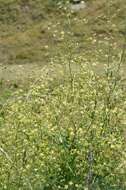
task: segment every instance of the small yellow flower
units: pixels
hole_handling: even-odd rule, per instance
[[[72,180],[71,182],[70,180],[69,185],[72,186],[73,184]]]
[[[65,34],[64,31],[61,31],[61,35],[64,35]]]
[[[66,185],[65,184],[64,189],[68,189],[68,185]]]
[[[48,49],[48,45],[45,45],[45,49]]]

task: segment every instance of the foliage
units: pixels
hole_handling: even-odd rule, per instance
[[[78,13],[69,14],[69,10],[63,9],[62,3],[67,1],[50,0],[46,1],[42,0],[0,0],[0,24],[3,26],[0,28],[1,56],[1,62],[8,67],[13,63],[18,66],[14,70],[14,75],[16,82],[12,81],[14,87],[10,90],[2,89],[4,81],[1,79],[0,86],[4,94],[0,98],[0,190],[29,190],[55,190],[59,189],[80,190],[122,190],[126,189],[126,166],[125,123],[126,125],[125,114],[126,108],[125,89],[120,71],[120,63],[116,64],[119,52],[122,45],[125,34],[125,13],[124,0],[116,1],[110,1],[110,15],[108,15],[108,6],[104,1],[91,1],[92,8]],[[21,70],[22,64],[35,62],[42,67],[42,62],[47,65],[51,58],[52,68],[43,70],[42,74],[46,74],[40,79],[36,80],[29,90],[20,90],[11,97],[11,92],[18,86],[18,82],[15,72]],[[109,62],[106,66],[106,72],[104,76],[102,72],[106,58]],[[110,46],[111,56],[107,58],[108,50],[108,42]],[[8,72],[2,72],[7,75],[7,80],[10,80]],[[96,69],[95,73],[88,68],[92,67]],[[75,58],[69,55],[70,49]],[[24,75],[26,75],[27,71],[26,66],[25,69]],[[20,73],[21,79],[25,77]],[[100,75],[96,73],[100,70]]]
[[[13,99],[8,102],[8,104],[3,107],[1,112],[0,127],[0,189],[15,190],[19,189],[24,190],[28,189],[39,190],[52,190],[59,189],[80,190],[101,189],[122,190],[126,189],[125,181],[126,177],[124,160],[126,155],[125,149],[124,126],[124,116],[126,104],[125,99],[124,88],[121,82],[118,66],[114,73],[108,65],[106,74],[102,77],[97,75],[92,71],[89,71],[85,64],[81,64],[78,58],[72,62],[77,64],[78,71],[72,73],[71,62],[67,63],[69,66],[69,72],[65,70],[65,65],[59,66],[59,75],[55,70],[55,66],[52,66],[52,71],[44,70],[45,75],[34,84],[27,93],[20,91],[16,93]]]

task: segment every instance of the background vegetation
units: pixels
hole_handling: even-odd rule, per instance
[[[67,189],[72,190],[126,190],[126,134],[125,130],[126,122],[125,114],[126,110],[125,74],[125,4],[124,0],[107,2],[103,0],[97,0],[87,1],[87,8],[78,12],[71,12],[67,1],[47,1],[37,0],[33,1],[13,0],[0,1],[0,46],[1,50],[0,55],[0,70],[1,78],[0,88],[1,92],[0,103],[0,190],[29,190],[52,190],[59,189],[63,190]]]

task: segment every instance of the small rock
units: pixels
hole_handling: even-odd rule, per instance
[[[77,4],[81,2],[81,0],[71,0],[70,2],[73,4]]]
[[[73,11],[78,11],[86,8],[86,3],[83,1],[78,0],[74,0],[73,3],[70,4],[70,9]]]

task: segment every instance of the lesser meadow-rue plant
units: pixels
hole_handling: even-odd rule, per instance
[[[125,148],[125,132],[124,128],[125,124],[124,117],[126,107],[125,100],[124,86],[121,82],[121,77],[119,73],[119,67],[113,72],[108,65],[105,76],[99,76],[92,71],[90,71],[84,63],[80,62],[79,59],[75,61],[78,66],[78,71],[68,74],[69,67],[66,71],[64,66],[60,65],[57,72],[54,66],[49,71],[44,71],[45,75],[34,84],[27,93],[19,91],[15,93],[15,98],[9,101],[2,109],[0,116],[0,146],[0,190],[7,189],[7,190],[16,189],[49,190],[62,189],[76,190],[95,189],[105,189],[122,190],[126,188],[125,179],[126,179],[125,166],[125,159],[126,155]]]

